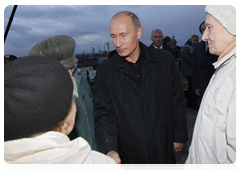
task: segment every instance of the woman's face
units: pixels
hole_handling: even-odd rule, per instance
[[[191,40],[192,44],[196,45],[198,43],[199,39],[198,37],[195,37],[191,38]]]

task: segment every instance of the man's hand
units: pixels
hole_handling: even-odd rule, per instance
[[[121,160],[118,153],[114,151],[111,151],[107,153],[107,157],[108,156],[114,159],[117,164],[121,164]]]
[[[174,151],[177,152],[181,151],[183,147],[183,143],[178,143],[174,142],[173,145],[174,143]]]
[[[199,96],[200,96],[200,89],[196,89],[195,92],[196,95]]]

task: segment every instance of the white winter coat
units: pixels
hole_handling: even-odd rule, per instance
[[[235,162],[236,158],[236,58],[233,58],[230,62],[223,67],[216,73],[214,73],[204,94],[202,102],[199,110],[194,129],[192,141],[189,151],[189,155],[186,163],[191,164],[210,164],[231,163]],[[222,63],[228,59],[234,54],[236,53],[236,47],[227,55],[219,61],[213,63],[216,70]]]
[[[83,138],[79,137],[74,140],[70,141],[68,137],[62,133],[51,131],[43,134],[32,138],[26,138],[20,139],[4,142],[4,158],[7,163],[18,163],[39,164],[43,164],[41,163],[47,164],[51,163],[62,164],[104,164],[102,163],[108,164],[112,164],[117,163],[113,159],[101,153],[91,150],[90,145]]]

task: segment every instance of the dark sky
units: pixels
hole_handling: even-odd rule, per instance
[[[76,43],[76,54],[85,52],[89,54],[94,46],[96,52],[104,50],[104,44],[108,41],[110,41],[110,50],[114,50],[109,33],[109,24],[112,16],[119,11],[126,10],[133,12],[138,16],[143,27],[143,34],[140,40],[148,46],[151,44],[151,31],[157,28],[162,30],[164,35],[172,37],[174,34],[179,46],[183,46],[186,41],[194,34],[198,34],[201,39],[201,35],[198,29],[200,23],[205,19],[206,15],[204,11],[205,5],[174,5],[170,6],[166,5],[112,5],[82,5],[66,6],[62,5],[52,6],[46,5],[42,6],[36,5],[19,5],[15,14],[4,48],[4,54],[13,54],[17,56],[21,56],[28,55],[30,48],[38,42],[49,37],[56,35],[68,35],[75,39]],[[4,11],[4,31],[5,31],[13,6],[7,6]]]

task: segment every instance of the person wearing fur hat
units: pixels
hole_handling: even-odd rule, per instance
[[[79,164],[84,163],[115,163],[114,160],[96,151],[92,151],[90,146],[85,139],[79,137],[71,141],[67,136],[72,130],[75,122],[76,110],[76,106],[73,99],[74,93],[74,84],[66,68],[61,64],[53,59],[41,56],[29,56],[25,57],[22,57],[8,64],[4,67],[4,158],[7,163],[32,163],[36,164],[49,163],[56,163],[60,164],[69,163]]]
[[[80,68],[76,67],[78,60],[75,56],[74,53],[76,45],[74,39],[68,36],[62,35],[57,35],[48,38],[37,43],[29,50],[29,55],[33,56],[37,56],[39,55],[49,57],[55,59],[65,66],[64,67],[68,69],[70,75],[74,77],[77,85],[77,91],[75,101],[77,108],[77,112],[75,125],[73,131],[68,135],[71,140],[80,136],[84,138],[90,145],[92,150],[97,150],[95,138],[94,124],[93,107],[93,97],[90,86],[87,81],[83,75]]]
[[[193,134],[192,141],[189,151],[189,155],[187,159],[186,163],[191,164],[225,164],[234,163],[236,160],[236,10],[233,6],[221,5],[206,5],[205,12],[207,13],[205,22],[206,26],[202,39],[208,42],[209,52],[219,56],[217,61],[213,65],[216,70],[211,79],[203,97],[196,121]]]

